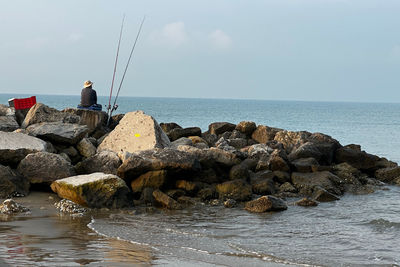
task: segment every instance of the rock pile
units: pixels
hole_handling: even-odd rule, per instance
[[[284,198],[307,198],[297,203],[303,206],[315,206],[317,202],[338,200],[345,192],[364,194],[373,192],[384,183],[400,184],[400,168],[393,162],[362,151],[360,146],[354,144],[343,146],[336,140],[326,134],[301,131],[295,132],[244,121],[236,125],[228,122],[216,122],[209,125],[208,131],[203,132],[197,127],[184,128],[173,122],[158,124],[156,120],[140,111],[114,116],[109,127],[105,125],[105,113],[70,109],[59,111],[39,103],[30,109],[20,128],[9,127],[8,119],[14,119],[7,109],[0,108],[0,147],[0,179],[2,183],[0,195],[4,197],[17,193],[26,194],[30,183],[49,187],[61,197],[87,207],[123,207],[131,205],[156,205],[172,209],[178,209],[195,202],[221,203],[228,207],[241,206],[252,212],[278,211],[287,209]]]

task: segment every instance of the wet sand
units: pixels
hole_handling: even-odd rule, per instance
[[[95,214],[90,212],[82,216],[77,216],[59,213],[53,204],[60,199],[53,193],[33,192],[27,197],[14,199],[32,211],[26,214],[8,215],[0,215],[0,266],[152,266],[157,260],[149,248],[114,239],[106,238],[98,235],[87,227],[92,217],[108,216],[113,212],[125,212],[123,211],[111,211],[97,210]]]

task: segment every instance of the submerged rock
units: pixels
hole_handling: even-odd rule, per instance
[[[0,132],[0,164],[15,166],[24,158],[29,154],[32,153],[47,151],[48,147],[47,143],[44,141],[34,137],[21,133]]]
[[[251,212],[259,213],[263,212],[272,211],[280,211],[288,209],[286,204],[282,199],[271,196],[263,196],[259,198],[245,203],[245,209]]]
[[[170,141],[155,119],[141,111],[139,111],[126,113],[114,130],[102,141],[98,148],[98,151],[109,150],[119,153],[127,152],[132,153],[155,148],[164,148],[170,146]]]
[[[27,212],[31,211],[27,208],[14,201],[13,199],[7,199],[1,204],[0,205],[0,213],[5,214],[10,214],[17,213]]]
[[[304,198],[294,203],[294,204],[298,206],[309,207],[314,206],[318,206],[318,202],[315,201],[311,199],[306,197],[307,198]]]
[[[67,199],[63,199],[58,202],[57,201],[54,205],[60,212],[67,213],[75,214],[78,213],[83,213],[87,211],[87,209]]]
[[[174,210],[179,209],[183,208],[182,207],[179,203],[172,198],[167,195],[159,190],[154,190],[153,193],[154,200],[160,205],[165,208]]]
[[[129,189],[124,181],[120,178],[111,174],[105,174],[99,172],[87,175],[80,175],[66,178],[54,181],[51,185],[51,188],[59,197],[68,199],[80,205],[92,208],[100,208],[104,207],[111,208],[119,208],[131,205],[129,193]]]

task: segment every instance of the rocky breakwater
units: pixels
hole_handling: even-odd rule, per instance
[[[386,183],[400,185],[400,167],[395,163],[363,151],[359,145],[342,145],[336,140],[326,134],[301,131],[295,132],[244,121],[237,124],[218,122],[210,124],[207,131],[203,132],[197,127],[183,128],[175,123],[159,123],[153,118],[140,111],[114,116],[109,127],[105,125],[106,118],[105,113],[70,109],[59,111],[37,103],[29,112],[19,128],[10,132],[0,132],[0,179],[5,182],[1,188],[3,197],[28,193],[30,185],[34,184],[51,189],[61,197],[87,207],[122,207],[138,205],[153,205],[176,210],[200,202],[212,205],[238,206],[252,212],[278,211],[285,210],[287,198],[298,198],[300,206],[316,206],[318,202],[339,200],[344,193],[363,194],[372,193]]]

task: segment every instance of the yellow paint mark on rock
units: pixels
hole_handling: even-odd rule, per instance
[[[135,137],[140,137],[141,135],[137,133],[136,132]]]

